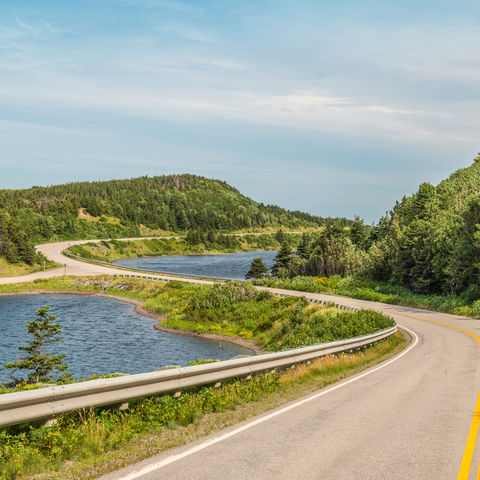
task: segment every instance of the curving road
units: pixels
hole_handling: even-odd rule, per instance
[[[302,292],[287,292],[344,304],[379,309],[392,315],[398,323],[411,331],[412,345],[395,359],[289,405],[191,444],[106,476],[103,480],[166,479],[297,479],[382,479],[459,479],[476,479],[480,456],[477,438],[480,415],[479,389],[480,383],[480,322],[456,316],[410,308]],[[38,247],[48,258],[66,266],[67,275],[94,275],[114,273],[114,268],[86,264],[60,255],[64,248],[79,241],[42,245]],[[0,279],[0,283],[14,283],[65,274],[62,268],[21,277]]]

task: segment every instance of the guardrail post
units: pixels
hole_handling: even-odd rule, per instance
[[[129,402],[127,401],[125,402],[123,402],[115,404],[108,406],[109,409],[121,411],[125,411],[129,409]]]
[[[53,426],[58,423],[58,419],[55,417],[48,417],[50,418],[46,418],[32,421],[32,425],[36,426],[37,427],[42,427],[49,428]]]

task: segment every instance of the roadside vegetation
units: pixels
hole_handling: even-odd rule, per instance
[[[387,303],[417,307],[476,318],[480,318],[480,189],[480,155],[471,166],[457,171],[437,186],[423,183],[415,194],[404,198],[374,226],[366,226],[358,217],[346,228],[338,222],[328,221],[322,231],[304,234],[296,250],[292,252],[287,245],[282,246],[272,270],[272,276],[256,279],[255,284],[304,291],[333,294]]]
[[[19,224],[11,215],[0,211],[0,277],[14,276],[27,274],[52,268],[57,266],[54,262],[50,262],[41,254],[36,252],[34,247],[29,238]]]
[[[208,386],[184,391],[180,397],[162,395],[131,401],[129,410],[91,409],[61,416],[56,424],[49,428],[24,425],[6,428],[0,431],[0,480],[10,480],[20,478],[31,479],[48,478],[53,480],[68,479],[93,479],[101,475],[171,448],[176,447],[271,409],[368,368],[400,351],[408,343],[401,333],[358,353],[321,358],[308,365],[299,365],[285,371],[264,374],[245,379],[233,379],[224,383],[218,388]]]
[[[341,296],[396,305],[401,305],[474,318],[480,318],[480,302],[476,285],[459,295],[432,295],[415,293],[404,287],[384,282],[375,281],[368,278],[357,276],[343,277],[336,275],[329,277],[297,276],[290,278],[271,277],[253,280],[254,285],[292,290]]]
[[[53,262],[46,260],[43,256],[39,256],[32,265],[30,265],[21,261],[18,261],[14,263],[10,263],[3,258],[0,258],[0,277],[12,277],[24,275],[39,272],[46,270],[50,270],[55,268],[59,268],[61,266]]]

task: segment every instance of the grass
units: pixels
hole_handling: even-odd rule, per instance
[[[13,263],[8,263],[5,259],[0,257],[0,277],[12,277],[25,275],[42,271],[44,270],[43,264],[38,264],[30,265],[20,262],[12,264]],[[45,269],[48,270],[61,267],[59,265],[53,262],[47,260],[45,264]]]
[[[311,277],[299,276],[290,279],[276,278],[267,278],[254,281],[254,284],[285,289],[342,296],[390,304],[407,306],[474,318],[480,318],[480,287],[473,285],[460,296],[450,295],[430,295],[414,293],[406,288],[355,276],[343,277],[338,276],[326,277]]]
[[[208,386],[183,392],[178,398],[168,395],[155,396],[131,402],[128,411],[92,409],[61,416],[58,423],[51,428],[26,426],[11,427],[0,431],[0,480],[10,480],[19,478],[32,479],[90,479],[161,452],[184,444],[247,419],[310,393],[361,371],[393,356],[406,346],[407,341],[403,334],[398,334],[358,353],[320,358],[307,365],[299,365],[285,371],[259,375],[249,379],[236,379],[226,382],[219,388]]]

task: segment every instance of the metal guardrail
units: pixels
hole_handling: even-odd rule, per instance
[[[133,399],[158,394],[180,391],[185,388],[213,384],[224,380],[286,367],[297,363],[306,362],[318,357],[350,351],[368,346],[392,335],[397,331],[397,326],[365,336],[274,353],[260,355],[200,365],[106,379],[100,379],[60,386],[54,386],[31,391],[18,392],[0,395],[0,427],[36,420],[53,419],[60,414],[94,406],[117,405]]]

